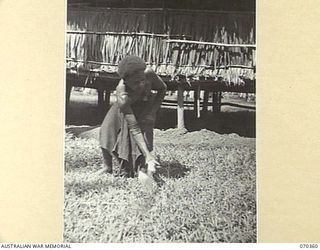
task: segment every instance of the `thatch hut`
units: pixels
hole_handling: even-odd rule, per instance
[[[133,0],[129,1],[109,0],[69,0],[67,16],[66,56],[67,78],[67,95],[70,94],[71,86],[84,86],[98,89],[100,105],[108,101],[110,91],[114,90],[119,79],[117,73],[117,65],[122,58],[129,54],[137,55],[143,58],[167,84],[170,90],[178,90],[178,126],[183,126],[183,90],[190,90],[195,91],[195,108],[198,115],[200,107],[199,94],[201,90],[205,90],[204,106],[207,106],[208,91],[215,93],[214,104],[219,106],[221,91],[244,92],[255,92],[255,11],[254,1],[243,0],[213,1],[203,0],[173,1],[165,0],[159,1]]]

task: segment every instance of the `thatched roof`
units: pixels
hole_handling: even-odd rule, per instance
[[[256,0],[68,0],[68,4],[74,6],[79,5],[84,6],[99,7],[122,8],[163,8],[180,9],[203,10],[228,11],[238,11],[255,12]]]
[[[183,11],[175,9],[160,10],[154,9],[149,10],[135,9],[110,9],[85,7],[80,9],[69,8],[67,20],[67,66],[68,72],[87,72],[113,75],[117,70],[118,62],[126,55],[133,54],[142,57],[160,76],[168,76],[173,79],[182,77],[195,80],[200,79],[221,79],[227,82],[239,85],[244,84],[243,78],[251,80],[255,78],[255,13],[224,13],[212,11]],[[191,40],[196,42],[187,42]]]

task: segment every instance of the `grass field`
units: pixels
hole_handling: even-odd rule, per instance
[[[160,172],[166,184],[159,188],[155,186],[149,190],[142,186],[137,179],[127,179],[99,174],[102,158],[98,143],[98,132],[102,117],[97,109],[97,97],[93,94],[85,95],[71,94],[71,101],[66,114],[65,163],[65,186],[64,237],[65,242],[256,242],[256,183],[255,138],[255,111],[225,106],[220,113],[208,113],[200,119],[195,118],[192,110],[185,110],[185,123],[189,132],[172,129],[176,124],[176,110],[163,108],[159,110],[156,122],[154,154],[163,166]],[[244,100],[233,96],[225,95],[224,101],[244,104]]]
[[[205,130],[183,133],[177,129],[155,130],[155,148],[154,152],[163,167],[160,172],[166,183],[160,188],[154,186],[151,190],[146,190],[137,179],[127,179],[98,174],[102,160],[97,139],[98,128],[85,132],[76,137],[72,132],[72,127],[66,135],[65,146],[65,183],[64,238],[65,242],[256,242],[256,200],[255,139],[242,137],[234,133],[222,135],[211,131]]]

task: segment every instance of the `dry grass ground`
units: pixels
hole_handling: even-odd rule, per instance
[[[200,120],[195,124],[191,123],[193,117],[187,115],[186,125],[191,133],[168,128],[172,122],[167,118],[175,115],[174,111],[162,111],[158,117],[157,126],[166,130],[156,129],[154,153],[163,167],[160,172],[166,184],[147,191],[136,179],[128,179],[98,174],[102,159],[97,139],[99,127],[66,127],[65,153],[65,183],[64,238],[65,242],[256,242],[256,177],[255,144],[254,133],[254,119],[248,113],[254,117],[254,112],[242,113],[234,113],[235,117],[231,115],[233,111],[212,115],[218,125],[212,125],[215,132],[204,129],[195,131],[202,126],[209,126],[211,119]],[[244,125],[239,125],[239,119],[243,119]]]

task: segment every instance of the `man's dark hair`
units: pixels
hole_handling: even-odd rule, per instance
[[[137,56],[131,56],[133,55],[125,57],[121,60],[118,66],[118,73],[121,78],[124,79],[127,77],[132,75],[141,70],[144,71],[146,67],[146,62],[145,64],[144,60]]]

